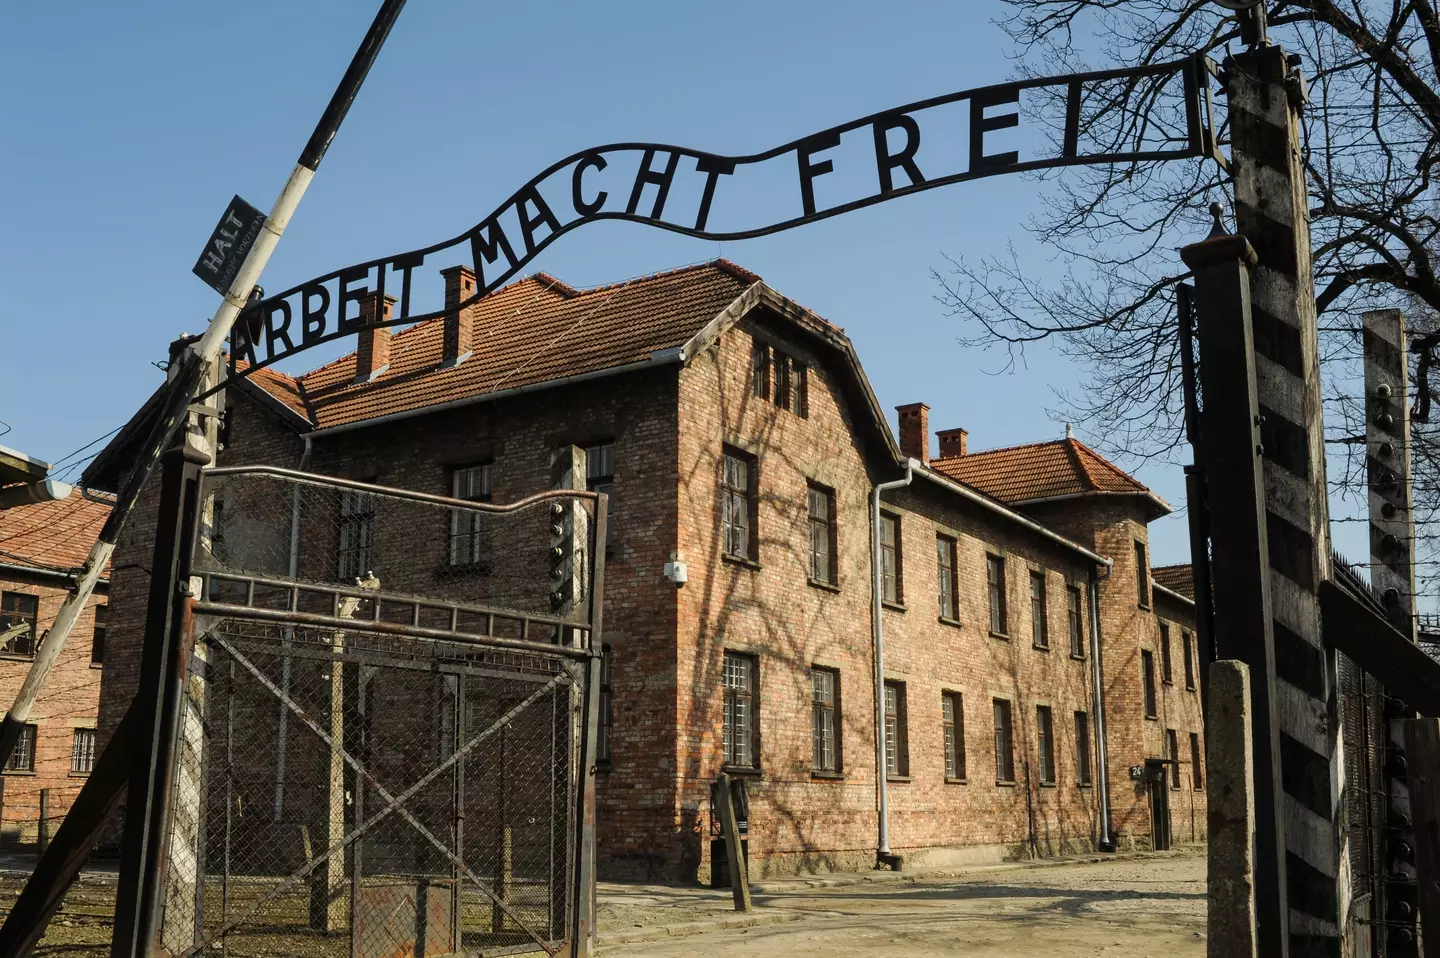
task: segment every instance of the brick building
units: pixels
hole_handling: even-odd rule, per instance
[[[108,579],[101,578],[87,610],[82,613],[31,714],[30,721],[0,779],[0,842],[36,841],[42,790],[47,790],[47,818],[52,835],[88,775],[96,755],[96,731],[105,638]],[[88,500],[75,490],[65,499],[0,509],[0,671],[0,703],[9,706],[29,670],[37,644],[50,625],[109,512],[109,505]]]
[[[430,492],[513,500],[546,487],[557,447],[586,448],[590,486],[612,492],[614,527],[607,559],[605,737],[597,816],[604,873],[702,879],[710,873],[708,786],[722,766],[748,780],[751,858],[757,873],[872,866],[880,850],[912,860],[1057,852],[1094,846],[1104,814],[1120,842],[1149,843],[1159,808],[1176,839],[1203,838],[1204,794],[1191,754],[1204,754],[1190,630],[1193,602],[1150,574],[1146,526],[1169,506],[1075,439],[971,454],[963,430],[943,430],[932,460],[925,405],[901,406],[898,443],[844,332],[724,260],[585,291],[541,273],[506,287],[467,310],[404,330],[362,329],[356,352],[298,377],[263,369],[229,390],[224,465],[265,463]],[[147,579],[131,571],[150,541],[143,508],[118,552],[100,726],[105,737],[134,693]],[[102,486],[124,460],[124,432],[86,476]],[[474,275],[460,266],[445,272],[447,305],[473,292]],[[689,580],[679,588],[661,573],[667,561],[684,562]]]

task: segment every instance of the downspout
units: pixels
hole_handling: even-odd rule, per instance
[[[1091,621],[1091,656],[1095,719],[1095,734],[1097,758],[1097,785],[1100,802],[1100,818],[1097,848],[1102,851],[1112,852],[1116,850],[1111,827],[1105,711],[1103,691],[1103,672],[1101,648],[1101,623],[1099,607],[1099,582],[1109,578],[1113,570],[1113,560],[1105,559],[1104,564],[1104,574],[1099,576],[1092,567],[1089,586]]]
[[[275,795],[274,800],[274,822],[281,821],[283,810],[289,709],[282,703],[289,700],[291,676],[291,650],[294,639],[294,627],[287,627],[284,632],[283,641],[281,688],[284,696],[279,710],[278,743]],[[299,484],[295,484],[293,490],[288,565],[288,576],[291,581],[298,579],[298,556],[300,533],[300,514],[301,496]],[[303,451],[298,464],[298,470],[303,472],[307,469],[313,446],[313,434],[305,434]]]
[[[883,584],[882,579],[880,525],[880,497],[883,492],[908,486],[913,480],[914,460],[906,459],[904,478],[874,485],[871,496],[872,540],[872,626],[875,656],[876,780],[878,811],[878,841],[877,856],[884,857],[890,855],[888,827],[888,790],[887,786],[884,714],[884,659],[882,613]]]

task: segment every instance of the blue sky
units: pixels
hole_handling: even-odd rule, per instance
[[[1,66],[0,279],[0,417],[13,428],[0,442],[53,461],[124,422],[160,379],[154,366],[175,334],[202,330],[218,297],[188,271],[232,193],[267,210],[378,5],[378,0],[249,0],[245,4],[141,3],[26,4],[8,10],[7,51]],[[880,5],[854,2],[527,4],[411,0],[267,270],[263,282],[273,291],[350,263],[423,245],[461,233],[547,164],[585,146],[624,140],[671,142],[724,153],[752,152],[887,107],[1008,78],[1012,70],[995,0]],[[576,285],[594,285],[723,255],[760,274],[771,286],[847,329],[885,408],[917,400],[930,404],[932,428],[967,427],[972,449],[1059,437],[1064,428],[1045,414],[1078,373],[1048,347],[1031,349],[1025,367],[1001,376],[1002,357],[959,347],[957,321],[943,314],[930,273],[950,256],[977,258],[1012,243],[1037,277],[1056,273],[1052,252],[1030,241],[1022,226],[1044,201],[1031,180],[1013,175],[947,187],[759,240],[721,245],[623,223],[595,224],[559,240],[533,264]],[[1156,564],[1189,560],[1182,516],[1152,528]],[[1183,477],[1177,467],[1152,466],[1137,473],[1173,505],[1183,505]],[[746,195],[748,204],[793,203],[793,186],[779,187]]]

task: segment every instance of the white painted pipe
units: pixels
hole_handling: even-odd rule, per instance
[[[914,460],[906,460],[904,478],[874,485],[871,496],[872,504],[872,624],[875,662],[876,778],[878,813],[878,855],[889,855],[887,764],[886,760],[884,696],[884,657],[882,611],[883,584],[881,560],[880,497],[883,492],[910,485],[914,475]]]

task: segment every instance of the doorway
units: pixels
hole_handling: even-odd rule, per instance
[[[1145,780],[1149,798],[1151,818],[1152,849],[1156,851],[1170,850],[1172,843],[1168,784],[1166,778],[1166,761],[1158,759],[1147,759],[1145,767]]]

